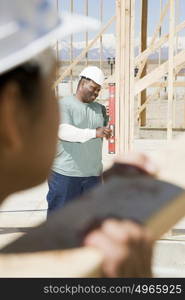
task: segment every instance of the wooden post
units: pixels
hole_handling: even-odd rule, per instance
[[[167,118],[167,139],[172,139],[172,130],[173,112],[173,100],[174,90],[173,86],[174,78],[174,54],[175,30],[175,4],[174,0],[170,0],[170,9],[169,28],[169,53],[168,72],[168,99]]]
[[[135,98],[134,91],[135,73],[134,67],[135,67],[134,63],[135,49],[135,7],[135,0],[132,0],[130,10],[131,8],[130,19],[131,17],[130,24],[130,40],[131,38],[130,47],[130,126],[129,135],[130,133],[129,140],[129,150],[133,150],[134,146],[134,133],[135,117],[134,113],[135,101],[134,102]]]
[[[147,59],[149,55],[150,50],[152,52],[154,47],[155,47],[155,41],[157,38],[165,16],[167,14],[170,3],[169,0],[168,0],[164,7],[164,8],[160,15],[160,19],[158,24],[157,25],[155,29],[154,34],[150,43],[149,48],[148,48],[141,53],[139,57],[143,56],[143,53],[145,57],[141,62],[139,66],[139,68],[136,78],[137,81],[141,76],[141,75],[145,77],[143,73],[144,68],[147,62]],[[141,103],[141,94],[137,97],[139,97],[139,106]],[[165,38],[164,36],[163,40]],[[156,43],[157,45],[158,43],[158,42]],[[137,62],[137,59],[136,60]]]
[[[120,71],[121,51],[121,2],[120,0],[116,0],[116,51],[115,70],[115,75],[116,89],[116,93],[115,112],[115,134],[116,150],[116,154],[120,155]]]
[[[174,129],[176,126],[176,111],[177,95],[178,97],[177,92],[177,88],[175,88],[174,92],[173,109],[173,121],[172,125]],[[177,25],[178,27],[178,22],[180,14],[179,7],[180,9],[179,4],[179,0],[176,0],[175,3],[175,29],[176,29]],[[176,34],[175,39],[175,56],[178,52],[178,34],[175,30],[175,34]],[[175,74],[174,78],[175,82],[177,82],[177,78],[178,74]]]
[[[88,7],[89,5],[88,4],[88,0],[85,0],[85,15],[88,16],[88,9],[89,11]],[[85,34],[86,47],[87,49],[88,43],[88,31],[86,31]],[[85,59],[86,57],[85,64],[88,65],[88,52],[86,52]]]
[[[134,70],[132,70],[133,66],[133,28],[134,16],[132,10],[134,6],[134,0],[129,0],[121,1],[117,0],[116,3],[117,8],[116,9],[117,13],[116,20],[117,23],[116,28],[117,29],[116,36],[117,40],[116,59],[116,120],[116,139],[117,143],[116,147],[119,153],[128,152],[131,148],[131,136],[133,136],[133,125],[131,126],[132,121],[134,117],[131,117],[133,113],[133,92],[131,93],[131,88],[133,90],[133,85],[131,86],[131,81],[133,83]]]
[[[160,16],[162,14],[163,0],[160,0]],[[159,49],[159,62],[158,62],[160,66],[161,62],[161,46]],[[162,30],[162,23],[159,30],[159,40],[161,38]]]
[[[57,39],[56,44],[56,58],[58,65],[58,67],[56,73],[56,79],[58,78],[59,74],[59,67],[60,69],[59,62],[59,43]],[[56,95],[58,99],[59,96],[59,88],[57,84],[55,91],[56,91]],[[58,0],[56,0],[56,3],[57,15],[59,11],[59,5]]]
[[[70,39],[70,64],[72,64],[73,60],[73,34],[71,34]],[[71,70],[70,73],[70,84],[71,94],[73,94],[73,70]],[[71,0],[70,3],[70,9],[71,13],[73,13],[74,5],[73,0]]]
[[[103,38],[101,34],[100,36],[100,51],[99,62],[99,66],[102,71],[103,69]],[[100,20],[102,26],[103,23],[103,0],[100,0]],[[101,101],[102,99],[102,93],[103,91],[102,88],[99,94],[99,97]]]
[[[142,6],[141,23],[141,52],[143,52],[146,48],[147,50],[147,30],[148,12],[148,0],[142,0]],[[146,109],[144,109],[141,114],[140,124],[141,126],[145,126],[146,124]],[[141,104],[142,106],[144,102],[145,104],[146,98],[146,90],[145,90],[141,92]],[[146,63],[142,71],[141,78],[145,76],[146,74],[147,65]]]
[[[102,35],[100,35],[100,69],[102,69],[103,54],[103,46],[102,42],[103,44]],[[103,23],[103,0],[100,0],[100,21],[102,25]]]
[[[161,62],[161,58],[162,54],[161,47],[159,49],[159,57],[158,64],[160,67]],[[160,0],[160,17],[162,13],[163,4],[163,0]],[[162,33],[162,23],[159,30],[159,40],[160,40]],[[161,105],[161,88],[159,94],[159,100]]]
[[[150,45],[151,49],[154,45],[156,39],[157,39],[159,31],[165,16],[166,16],[167,13],[169,8],[170,2],[170,0],[168,0],[160,16],[160,18],[159,22],[156,27],[154,33],[154,34],[150,43]],[[148,55],[142,62],[140,66],[137,74],[136,79],[139,79],[140,78],[144,67],[147,61],[147,60]]]

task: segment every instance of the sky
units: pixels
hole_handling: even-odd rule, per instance
[[[164,6],[168,0],[148,0],[148,36],[152,37],[156,26],[159,21],[160,15],[160,5]],[[103,0],[103,25],[115,14],[116,4],[115,5],[116,0]],[[141,7],[141,0],[135,0],[135,36],[137,40],[140,35]],[[176,4],[176,25],[185,20],[185,0],[175,0]],[[89,15],[98,19],[100,19],[100,6],[101,0],[88,0],[89,9]],[[74,6],[74,12],[76,13],[85,14],[85,3],[87,0],[73,0]],[[65,10],[70,11],[70,6],[71,0],[58,0],[59,4],[59,10]],[[164,20],[162,30],[162,35],[168,33],[169,21],[169,12]],[[85,41],[85,33],[81,34],[77,34],[73,35],[73,42]],[[115,33],[115,22],[105,33]],[[90,41],[98,33],[96,32],[90,32],[88,33]],[[182,30],[179,35],[184,37],[185,33],[185,30]]]

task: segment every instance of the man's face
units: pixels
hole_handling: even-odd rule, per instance
[[[101,89],[101,86],[99,85],[93,81],[89,80],[85,80],[82,87],[81,92],[82,92],[83,102],[88,103],[92,103],[97,97],[98,96]]]

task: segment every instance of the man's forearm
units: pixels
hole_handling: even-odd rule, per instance
[[[87,129],[89,128],[83,129],[79,128],[69,124],[61,124],[59,127],[58,135],[59,139],[71,142],[78,142],[83,143],[94,138],[96,138],[96,129]]]

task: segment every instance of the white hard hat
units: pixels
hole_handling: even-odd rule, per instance
[[[90,79],[101,86],[103,85],[104,79],[104,75],[101,69],[95,66],[90,66],[88,67],[87,67],[81,72],[79,76],[82,77],[84,77]]]
[[[79,15],[73,15],[66,13],[59,16],[57,10],[55,1],[51,0],[0,0],[0,74],[12,68],[29,60],[50,46],[52,42],[56,42],[56,40],[66,37],[66,36],[79,31],[96,30],[99,28],[100,23],[95,19]]]

